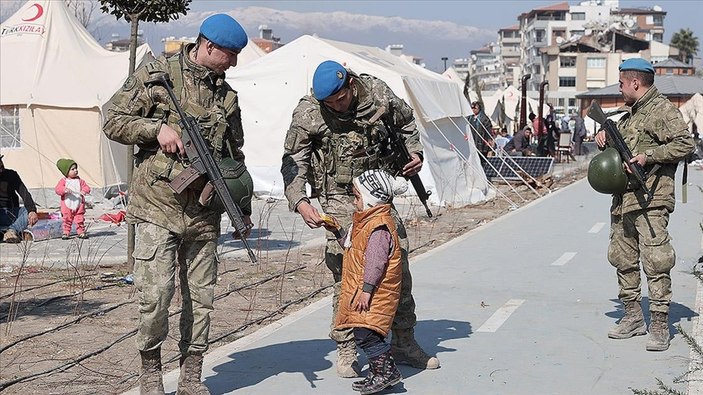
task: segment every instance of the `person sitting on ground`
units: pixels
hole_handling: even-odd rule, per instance
[[[501,152],[510,140],[508,136],[507,127],[503,126],[498,134],[494,139],[495,143],[495,147],[498,152]]]
[[[332,217],[323,218],[326,228],[336,236],[339,243],[344,249],[341,291],[338,312],[335,319],[335,327],[339,329],[352,328],[356,345],[364,351],[369,362],[369,373],[365,379],[353,383],[352,388],[362,394],[372,394],[399,383],[402,378],[391,353],[391,346],[385,339],[389,331],[399,303],[402,273],[401,262],[402,253],[396,225],[391,213],[392,196],[404,193],[409,188],[405,180],[395,178],[383,170],[371,169],[352,180],[355,210],[351,226],[346,234]]]
[[[36,206],[31,195],[17,172],[13,170],[5,168],[2,159],[4,155],[0,155],[0,227],[9,227],[4,233],[2,240],[7,243],[20,243],[20,236],[29,226],[33,226],[37,222],[38,218],[36,211]],[[24,205],[20,206],[20,197]]]
[[[55,188],[55,193],[61,197],[61,201],[60,205],[63,222],[63,234],[62,239],[66,240],[70,239],[72,224],[75,223],[77,233],[79,238],[84,239],[88,238],[85,227],[85,195],[89,194],[91,190],[89,186],[78,175],[78,166],[76,162],[71,159],[60,159],[56,162],[58,168],[64,176],[60,179]]]
[[[533,152],[530,145],[530,140],[532,132],[531,128],[529,126],[525,126],[522,130],[518,131],[510,141],[505,145],[504,149],[509,155],[514,156],[532,156]]]

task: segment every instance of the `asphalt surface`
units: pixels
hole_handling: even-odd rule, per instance
[[[439,356],[441,369],[427,372],[402,366],[403,382],[385,393],[440,394],[628,394],[633,389],[656,389],[656,377],[671,385],[672,379],[698,365],[691,361],[691,349],[673,327],[679,324],[703,345],[703,333],[699,321],[703,292],[692,273],[703,248],[703,239],[700,225],[703,208],[703,171],[690,167],[688,204],[678,202],[669,227],[678,258],[673,272],[673,300],[669,319],[673,338],[668,352],[645,352],[646,335],[624,340],[607,339],[606,332],[624,314],[617,298],[617,283],[614,270],[606,260],[610,197],[593,192],[584,179],[476,229],[411,261],[417,317],[416,338],[429,353]],[[203,380],[213,394],[352,394],[351,379],[339,379],[334,371],[335,345],[327,336],[331,313],[329,296],[242,339],[215,349],[205,356]],[[702,379],[693,376],[693,381],[677,388],[691,394],[703,394]],[[165,374],[166,392],[176,391],[178,371]],[[643,283],[644,306],[647,310],[646,287]]]

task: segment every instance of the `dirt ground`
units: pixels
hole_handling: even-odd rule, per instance
[[[105,394],[120,393],[137,386],[140,361],[134,342],[138,313],[134,286],[125,282],[124,276],[130,272],[124,264],[107,267],[84,267],[57,271],[25,266],[10,273],[0,273],[0,391],[9,394]],[[259,263],[253,265],[240,259],[220,262],[215,304],[210,333],[211,349],[240,338],[331,293],[332,278],[323,261],[323,246],[297,248],[275,252],[261,252]],[[498,197],[484,204],[461,207],[432,208],[436,216],[427,219],[421,206],[405,214],[411,249],[410,258],[431,249],[513,210],[507,199]],[[165,372],[178,367],[178,353],[177,347],[180,298],[177,290],[171,309],[169,337],[162,348]],[[585,176],[582,169],[545,181],[553,192]],[[514,184],[515,190],[528,201],[538,198],[527,186]],[[521,206],[525,204],[508,185],[502,184],[500,190]],[[543,184],[536,189],[543,194],[547,192]]]

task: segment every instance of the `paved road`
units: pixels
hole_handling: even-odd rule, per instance
[[[645,352],[646,336],[625,340],[609,340],[606,332],[623,313],[617,299],[617,286],[614,271],[606,261],[609,197],[597,194],[582,180],[414,259],[412,265],[418,319],[417,338],[426,349],[440,358],[442,365],[437,371],[423,371],[401,366],[404,382],[387,393],[449,394],[629,394],[631,389],[655,389],[657,377],[668,383],[689,368],[690,350],[680,334],[675,335],[668,351],[659,353]],[[333,362],[335,358],[334,344],[327,337],[330,314],[330,298],[326,298],[249,336],[214,350],[206,356],[204,374],[206,384],[214,394],[352,394],[351,380],[336,378]],[[679,324],[703,344],[703,335],[699,321],[703,296],[700,285],[690,273],[703,249],[703,240],[699,226],[702,217],[703,197],[697,186],[703,185],[703,171],[691,169],[688,204],[679,202],[671,220],[670,229],[677,254],[677,263],[672,273],[674,298],[671,308],[671,324]],[[175,391],[178,372],[166,374],[166,391]],[[701,380],[697,380],[685,389],[691,394],[702,394]]]

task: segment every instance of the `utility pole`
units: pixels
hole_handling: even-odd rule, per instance
[[[448,57],[442,57],[441,59],[444,63],[444,71],[448,70],[447,69],[447,63]]]

